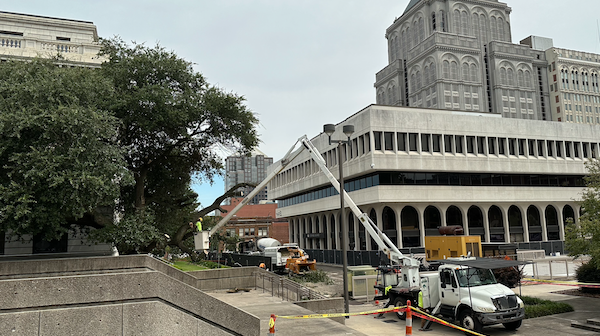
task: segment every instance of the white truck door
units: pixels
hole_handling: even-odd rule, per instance
[[[455,307],[458,305],[460,299],[459,292],[458,283],[454,275],[453,269],[440,269],[440,299],[442,304],[445,305]]]

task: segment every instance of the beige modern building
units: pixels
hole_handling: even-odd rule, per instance
[[[0,59],[25,59],[37,57],[55,57],[59,54],[64,60],[64,64],[91,67],[99,67],[102,61],[98,56],[100,48],[96,26],[92,22],[48,17],[16,13],[0,12]]]
[[[346,149],[344,165],[346,178],[345,189],[361,209],[401,248],[423,246],[425,235],[437,235],[437,226],[462,225],[467,234],[480,235],[485,245],[538,242],[543,248],[546,243],[563,241],[568,218],[577,219],[580,207],[577,203],[583,189],[586,161],[600,156],[600,127],[591,125],[512,119],[493,114],[372,105],[340,122],[336,127],[341,130],[344,125],[354,125],[356,131],[351,137],[352,147]],[[340,249],[340,221],[339,198],[329,182],[307,153],[303,154],[269,184],[269,196],[280,203],[276,214],[290,221],[290,241],[299,243],[302,248]],[[350,250],[377,249],[353,215],[348,212]],[[329,169],[338,176],[337,147],[329,144],[327,136],[322,133],[311,140],[326,160]],[[334,138],[344,137],[339,130]]]

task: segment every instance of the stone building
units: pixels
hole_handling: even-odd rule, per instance
[[[102,61],[98,56],[100,48],[96,26],[92,22],[15,13],[0,12],[0,60],[15,59],[27,59],[37,57],[55,57],[60,54],[64,61],[58,63],[63,65],[74,66],[99,67]]]
[[[551,46],[545,50],[546,58],[549,64],[550,96],[552,119],[558,121],[574,123],[595,124],[600,124],[600,91],[599,84],[600,62],[600,55],[586,52],[569,50]]]
[[[404,13],[386,31],[389,64],[376,75],[375,85],[378,104],[493,113],[504,117],[535,120],[550,120],[546,53],[540,50],[533,49],[525,45],[513,44],[510,21],[511,8],[496,0],[472,0],[468,1],[446,0],[411,0]]]
[[[273,158],[268,157],[263,153],[256,149],[250,156],[230,156],[226,158],[225,191],[240,183],[245,183],[258,184],[264,180],[266,176],[267,167],[273,163]],[[267,189],[266,187],[256,195],[250,202],[250,204],[257,204],[268,199],[267,194]],[[241,189],[244,196],[249,193],[254,189],[251,187],[246,187]],[[226,201],[230,204],[230,199]]]

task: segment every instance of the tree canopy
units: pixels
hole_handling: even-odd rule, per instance
[[[95,211],[99,207],[110,205],[120,196],[120,185],[131,181],[129,172],[125,169],[124,152],[116,141],[121,123],[112,113],[104,108],[104,102],[114,96],[111,82],[92,69],[58,67],[49,60],[33,60],[32,62],[12,61],[2,63],[0,67],[0,172],[0,217],[3,228],[17,235],[30,234],[42,234],[49,240],[57,238],[67,231],[68,225]]]
[[[258,145],[257,125],[258,119],[245,105],[245,98],[210,85],[201,74],[196,72],[191,63],[158,45],[152,48],[139,44],[130,45],[117,38],[102,41],[102,53],[108,60],[102,64],[101,73],[114,84],[115,96],[109,108],[121,122],[119,133],[119,142],[126,152],[125,157],[128,169],[134,176],[135,184],[133,188],[124,188],[121,196],[123,212],[128,216],[138,216],[140,221],[149,218],[143,212],[150,211],[154,217],[156,228],[172,237],[181,229],[189,230],[188,221],[196,219],[197,196],[190,188],[192,175],[198,173],[207,181],[212,182],[214,176],[223,170],[222,160],[212,148],[218,143],[237,148],[245,154]],[[176,240],[173,244],[182,245]]]
[[[0,64],[0,215],[3,230],[18,235],[43,233],[48,240],[59,238],[74,224],[99,228],[94,239],[113,243],[126,253],[144,252],[165,243],[186,249],[185,239],[191,236],[189,222],[220,207],[221,200],[236,194],[236,186],[210,205],[198,211],[197,195],[191,189],[193,174],[211,183],[216,174],[222,174],[223,161],[212,148],[218,143],[237,148],[240,153],[248,153],[258,145],[257,118],[246,106],[244,97],[209,84],[203,76],[194,70],[193,64],[160,46],[148,47],[142,44],[128,44],[117,38],[102,40],[101,56],[106,58],[100,69],[59,67],[51,60],[15,61]],[[108,219],[99,217],[100,209],[109,214]]]
[[[585,177],[586,187],[582,195],[581,205],[584,213],[579,217],[579,225],[567,225],[566,232],[566,249],[572,255],[576,256],[587,255],[591,256],[590,264],[594,266],[596,269],[600,270],[600,161],[596,160],[592,160],[585,163],[589,174]]]

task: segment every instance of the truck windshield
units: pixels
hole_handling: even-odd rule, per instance
[[[491,270],[487,269],[481,269],[470,268],[466,269],[461,269],[456,271],[457,277],[461,288],[462,287],[470,287],[486,285],[493,284],[497,283],[495,278]]]

